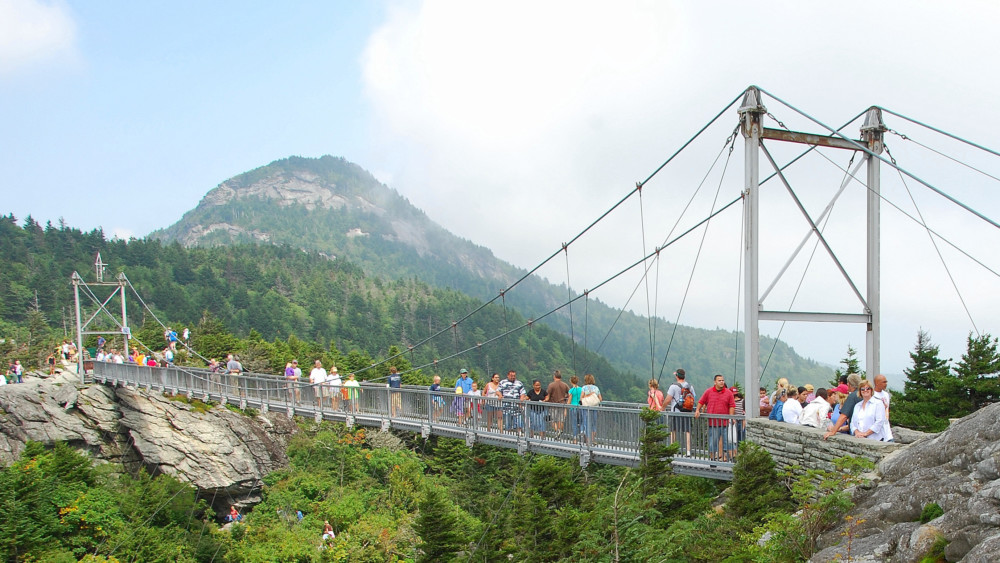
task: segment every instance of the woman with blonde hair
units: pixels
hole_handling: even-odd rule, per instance
[[[655,379],[651,379],[648,383],[649,390],[647,396],[647,404],[650,409],[656,411],[663,411],[664,394],[658,388],[658,383]]]
[[[861,399],[854,407],[850,422],[850,432],[856,437],[884,441],[885,437],[886,416],[884,403],[878,399],[873,400],[874,388],[868,380],[862,380],[859,389]]]
[[[772,394],[770,398],[770,403],[772,407],[774,407],[778,398],[782,394],[783,390],[787,395],[787,390],[789,386],[788,378],[779,378],[776,383],[776,389]]]
[[[585,374],[584,379],[585,384],[582,388],[581,393],[581,404],[585,407],[595,407],[599,406],[603,399],[600,390],[596,385],[594,374]],[[591,444],[593,444],[596,438],[596,411],[591,408],[584,412],[583,430],[584,434],[588,436]]]

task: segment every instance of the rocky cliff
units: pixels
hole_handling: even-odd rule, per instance
[[[882,460],[878,467],[880,477],[868,488],[856,490],[854,497],[858,507],[851,513],[863,521],[851,530],[850,561],[919,562],[940,537],[948,543],[943,552],[948,561],[987,562],[1000,561],[1000,404],[993,404],[956,422],[944,432],[894,452]],[[811,559],[818,562],[847,560],[846,524],[827,533],[821,538],[820,547],[826,547]],[[921,512],[931,502],[943,508],[943,514],[926,523],[920,523]]]
[[[60,440],[88,452],[98,459],[122,463],[126,469],[133,470],[144,467],[153,474],[167,473],[193,485],[200,493],[219,507],[259,502],[262,479],[267,473],[288,465],[285,450],[289,439],[297,430],[295,423],[283,414],[249,416],[218,406],[206,409],[168,398],[157,392],[137,391],[131,388],[80,384],[76,374],[66,371],[53,377],[30,374],[24,384],[0,386],[0,463],[6,465],[17,459],[28,440],[51,444]]]

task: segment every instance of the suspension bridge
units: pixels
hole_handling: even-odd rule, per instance
[[[883,202],[925,231],[975,334],[980,331],[942,248],[949,248],[995,283],[998,267],[988,262],[996,256],[975,256],[984,249],[965,250],[945,234],[931,228],[913,195],[911,184],[929,191],[967,218],[965,224],[983,226],[992,234],[1000,227],[996,220],[899,164],[885,144],[890,133],[958,163],[979,178],[1000,181],[997,176],[940,151],[886,125],[883,116],[890,115],[904,123],[944,137],[966,149],[996,158],[1000,153],[881,106],[868,108],[835,129],[762,89],[753,86],[738,95],[654,171],[575,236],[494,297],[458,320],[442,323],[446,326],[407,346],[404,355],[453,334],[460,325],[492,304],[507,306],[506,299],[521,283],[563,255],[567,264],[567,300],[519,326],[509,327],[476,345],[413,367],[413,371],[438,367],[440,363],[468,356],[554,314],[567,316],[575,347],[573,307],[628,274],[638,274],[632,296],[646,283],[647,304],[650,280],[659,262],[680,240],[702,236],[660,365],[655,337],[658,314],[650,311],[650,379],[661,379],[710,224],[719,216],[742,205],[740,306],[736,324],[743,326],[742,347],[738,338],[733,351],[735,380],[739,357],[743,355],[743,389],[756,390],[773,351],[760,354],[760,321],[810,323],[847,323],[864,326],[866,373],[881,373],[881,231]],[[636,404],[606,404],[600,407],[569,407],[564,405],[492,404],[482,398],[464,397],[470,414],[460,417],[438,412],[434,398],[426,389],[402,389],[396,395],[370,378],[347,407],[327,408],[310,386],[290,390],[282,377],[248,373],[236,380],[187,366],[158,368],[97,362],[92,373],[95,381],[156,389],[255,408],[367,426],[398,429],[465,439],[469,443],[483,443],[562,456],[579,456],[582,463],[637,464],[640,427]],[[659,245],[648,245],[644,221],[640,221],[643,255],[588,289],[574,292],[569,282],[569,250],[634,197],[641,203],[643,190],[702,134],[735,108],[737,119],[712,167],[725,155],[719,189],[740,135],[744,141],[744,175],[738,196],[719,205],[719,190],[706,217],[683,225],[679,217]],[[104,265],[97,261],[97,282],[88,284],[78,273],[72,277],[77,301],[77,345],[82,351],[86,334],[123,334],[130,336],[125,293],[130,287],[146,311],[160,322],[122,272],[112,283],[103,281]],[[788,193],[793,215],[800,217],[807,232],[763,292],[760,277],[762,186],[773,181]],[[794,304],[806,278],[804,270],[790,300],[782,307],[771,306],[775,287],[811,241],[806,271],[816,254],[827,256],[833,273],[856,303],[849,307],[801,309]],[[707,428],[715,423],[735,428],[740,422],[733,417],[717,416],[691,421],[686,413],[664,413],[665,424],[690,423],[693,443],[691,455],[674,460],[675,471],[718,478],[731,476],[731,464],[708,454]],[[836,167],[841,178],[826,204],[816,212],[794,187],[793,167],[813,152]],[[865,233],[863,246],[840,251],[825,231],[836,203],[850,186],[860,186],[865,209],[859,232]],[[592,420],[592,435],[547,431],[531,426],[530,408],[542,408],[542,421]],[[882,167],[895,171],[909,196],[912,212],[882,194]],[[782,106],[819,132],[794,131],[765,106],[765,102]],[[521,428],[502,428],[489,418],[493,408],[520,414]],[[853,276],[842,255],[864,254],[864,276]],[[117,325],[107,332],[89,327],[102,312]],[[849,151],[850,159],[844,167],[826,155],[824,151]],[[98,306],[94,312],[80,315],[80,291]],[[802,151],[784,159],[773,145],[802,146]],[[90,286],[114,286],[110,297],[100,299]],[[394,362],[396,355],[356,371],[363,379],[365,371]],[[849,136],[848,127],[862,119],[858,137]],[[762,179],[761,155],[773,171]],[[121,316],[108,310],[117,297],[120,302]],[[757,416],[756,408],[747,408],[746,418]],[[573,366],[573,372],[584,373],[586,366]],[[765,126],[769,119],[778,127]]]

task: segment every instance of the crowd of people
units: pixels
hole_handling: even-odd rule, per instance
[[[452,392],[443,390],[440,376],[435,376],[430,388],[433,421],[438,421],[447,411],[459,425],[470,425],[474,412],[486,429],[506,433],[528,432],[529,437],[545,438],[546,436],[569,439],[574,442],[596,439],[596,413],[578,408],[582,406],[598,406],[604,400],[593,374],[585,374],[582,387],[576,374],[566,384],[559,369],[553,372],[551,382],[545,384],[539,379],[532,380],[529,388],[518,378],[516,370],[509,370],[503,379],[499,372],[493,373],[483,387],[473,379],[464,367],[460,371]],[[396,368],[391,368],[388,383],[392,416],[397,416],[400,381]],[[554,405],[565,405],[565,408],[552,408]]]
[[[760,415],[777,421],[825,430],[822,438],[826,439],[839,433],[849,434],[856,437],[890,442],[894,441],[889,419],[891,395],[887,388],[886,376],[879,374],[870,382],[857,374],[841,376],[837,386],[829,389],[821,388],[814,390],[812,385],[794,387],[784,378],[778,380],[775,391],[769,395],[765,388],[761,387],[759,401]]]

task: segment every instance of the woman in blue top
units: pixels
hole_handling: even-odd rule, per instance
[[[599,389],[596,385],[594,376],[591,374],[586,374],[584,378],[585,385],[582,388],[580,397],[581,405],[595,407],[603,400]],[[588,436],[592,446],[596,438],[596,411],[592,409],[587,409],[584,413],[583,433]]]
[[[570,379],[571,387],[569,393],[571,406],[568,410],[568,415],[570,423],[570,431],[572,435],[574,443],[575,443],[581,431],[580,408],[574,408],[579,406],[582,392],[582,388],[579,385],[579,378],[574,374]]]

